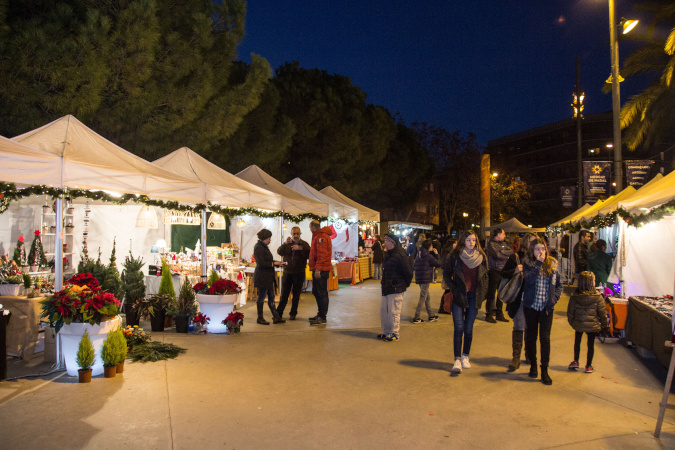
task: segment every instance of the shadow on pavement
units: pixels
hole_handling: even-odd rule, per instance
[[[424,360],[416,359],[399,360],[399,364],[411,367],[419,368],[424,369],[441,370],[442,371],[451,372],[453,364],[445,361]]]
[[[336,333],[348,336],[360,338],[365,338],[371,340],[376,340],[377,338],[378,332],[369,331],[363,330],[335,330]]]

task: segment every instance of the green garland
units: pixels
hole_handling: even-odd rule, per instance
[[[597,215],[588,221],[581,221],[575,225],[570,223],[562,225],[558,227],[551,227],[547,228],[547,232],[554,232],[567,231],[573,233],[579,232],[581,229],[602,228],[612,226],[618,222],[619,218],[624,220],[626,224],[638,228],[645,224],[663,219],[664,216],[675,214],[675,199],[654,208],[645,213],[637,214],[632,214],[622,208],[617,209],[606,216]]]
[[[284,220],[298,223],[305,219],[334,222],[340,219],[309,213],[294,215],[280,211],[264,211],[254,208],[233,208],[216,205],[209,203],[205,205],[201,203],[193,206],[185,205],[175,201],[165,201],[150,198],[146,195],[124,194],[118,197],[101,191],[77,190],[55,188],[42,185],[19,189],[12,183],[0,182],[0,215],[8,208],[11,201],[15,201],[35,195],[46,195],[54,199],[61,197],[86,198],[93,200],[99,200],[120,205],[125,204],[131,201],[150,206],[155,206],[171,210],[188,211],[199,213],[206,209],[228,217],[247,215],[252,215],[265,218],[279,217],[283,216]],[[358,221],[346,220],[351,225],[359,223],[373,224],[376,222],[366,221]]]

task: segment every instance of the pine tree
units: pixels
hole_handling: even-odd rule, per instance
[[[17,241],[17,245],[14,252],[13,259],[19,267],[27,265],[27,258],[24,244],[24,240],[23,236],[20,236]]]
[[[95,356],[95,350],[87,331],[86,329],[78,346],[78,349],[76,355],[76,362],[78,366],[81,370],[85,370],[90,369],[94,362]]]
[[[42,244],[39,230],[35,230],[35,236],[32,242],[28,258],[28,262],[30,266],[46,267],[48,263]]]
[[[162,265],[161,272],[162,274],[159,288],[158,289],[158,294],[167,294],[174,298],[176,297],[175,290],[173,285],[172,278],[170,270],[166,261],[162,261]]]
[[[123,265],[124,269],[121,276],[123,282],[124,298],[125,304],[132,305],[138,300],[145,296],[145,291],[144,276],[141,269],[144,264],[143,259],[139,257],[135,259],[130,251]],[[125,305],[125,310],[127,310]]]
[[[116,241],[114,238],[112,253],[111,251],[110,261],[107,267],[105,268],[103,276],[103,281],[101,284],[101,288],[105,291],[113,294],[115,297],[120,298],[123,294],[123,284],[118,270],[116,266]]]

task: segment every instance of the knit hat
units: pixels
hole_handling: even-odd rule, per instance
[[[272,237],[272,233],[270,230],[266,229],[261,229],[257,234],[258,239],[262,241]]]
[[[394,244],[398,245],[399,243],[399,239],[395,234],[389,233],[385,235],[385,240],[388,239],[392,240],[394,243]]]

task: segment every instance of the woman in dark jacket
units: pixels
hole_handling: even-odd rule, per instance
[[[276,282],[275,267],[276,263],[268,247],[271,241],[272,233],[268,229],[263,229],[257,233],[259,240],[254,247],[254,256],[256,263],[256,267],[254,273],[254,287],[258,290],[257,307],[258,317],[257,324],[269,325],[269,322],[264,319],[263,315],[264,301],[266,295],[268,299],[268,304],[273,316],[273,323],[283,323],[286,321],[280,317],[275,306],[275,286]]]
[[[382,264],[384,256],[384,252],[381,241],[379,235],[374,235],[374,242],[372,246],[373,257],[372,259],[374,270],[373,278],[377,280],[382,279]]]
[[[512,372],[516,370],[520,367],[520,358],[522,350],[525,330],[526,326],[522,303],[522,285],[521,291],[517,296],[516,300],[506,306],[506,311],[513,320],[512,343],[512,360],[508,367],[508,371]],[[520,241],[520,245],[516,253],[511,255],[505,264],[501,274],[505,282],[507,282],[523,269],[522,262],[526,259],[529,245],[532,241],[536,239],[536,235],[532,233],[526,233]],[[528,359],[526,352],[526,364]]]
[[[595,287],[596,284],[593,272],[586,271],[579,274],[578,285],[576,291],[570,298],[568,306],[567,315],[569,323],[575,331],[574,354],[574,359],[568,367],[571,371],[579,368],[579,360],[581,341],[584,333],[587,333],[587,357],[585,369],[585,373],[591,373],[595,370],[592,366],[592,362],[594,354],[594,344],[595,338],[599,332],[606,328],[607,321],[606,316],[606,309],[604,298],[597,291]]]
[[[439,317],[432,313],[431,307],[429,290],[429,286],[433,279],[435,268],[441,267],[441,264],[437,249],[432,247],[432,241],[428,239],[422,243],[420,254],[414,263],[415,282],[420,286],[420,295],[413,320],[415,324],[423,322],[420,316],[422,306],[425,305],[427,311],[429,322],[437,321]]]
[[[454,327],[453,343],[455,360],[452,372],[461,373],[463,368],[470,368],[469,356],[472,340],[472,330],[478,311],[486,297],[488,280],[487,267],[487,257],[481,247],[476,233],[470,230],[464,232],[461,236],[457,246],[452,252],[449,263],[444,269],[444,281],[453,294],[453,302],[452,311]]]
[[[595,249],[589,253],[587,265],[589,271],[593,272],[595,278],[595,282],[599,285],[605,286],[612,269],[613,261],[611,256],[606,253],[607,244],[606,241],[599,239],[595,244]]]
[[[400,317],[403,295],[412,280],[412,272],[407,261],[407,255],[400,245],[397,235],[392,234],[385,235],[385,246],[387,250],[383,262],[383,274],[381,283],[382,297],[380,314],[383,333],[379,334],[377,337],[386,341],[395,341],[399,339]]]
[[[527,260],[523,261],[523,308],[526,321],[526,336],[525,343],[531,366],[529,376],[535,379],[538,375],[536,345],[538,334],[541,346],[541,381],[546,385],[551,385],[552,381],[547,371],[550,357],[550,335],[554,308],[562,293],[563,285],[557,267],[557,260],[549,256],[546,242],[540,237],[530,243]]]

